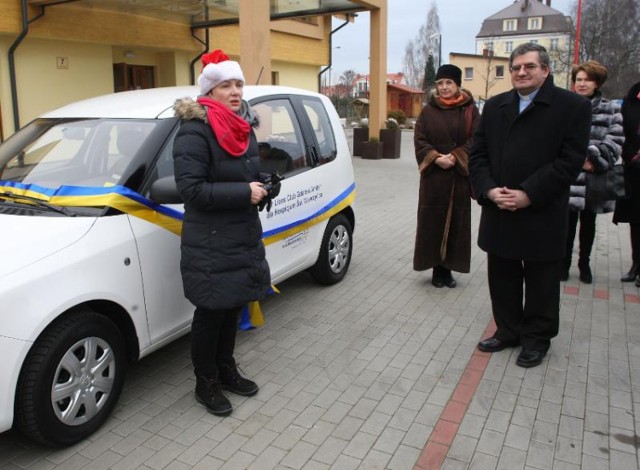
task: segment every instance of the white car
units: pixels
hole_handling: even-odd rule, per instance
[[[72,104],[38,118],[0,145],[0,221],[1,227],[0,262],[0,433],[14,426],[35,440],[48,445],[70,445],[93,433],[107,418],[121,393],[126,363],[146,355],[188,332],[194,308],[184,297],[179,267],[182,207],[178,200],[173,175],[172,142],[179,125],[171,110],[175,99],[198,94],[195,87],[177,87],[117,93]],[[353,244],[355,183],[350,153],[340,120],[329,100],[321,95],[290,87],[245,87],[245,96],[262,120],[256,131],[264,171],[284,173],[281,191],[269,211],[260,212],[273,284],[308,269],[319,283],[330,284],[341,281],[349,267]]]

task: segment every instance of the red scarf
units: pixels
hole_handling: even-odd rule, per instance
[[[196,101],[206,108],[207,116],[210,125],[221,147],[233,157],[238,157],[244,154],[247,150],[249,145],[250,129],[250,125],[243,119],[220,102],[204,96],[200,96]]]

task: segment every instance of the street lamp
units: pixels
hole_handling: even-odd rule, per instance
[[[429,36],[429,38],[430,42],[433,38],[437,38],[438,50],[437,54],[438,54],[437,68],[438,67],[440,67],[442,61],[441,58],[442,45],[441,43],[442,39],[442,35],[440,32],[436,32]]]

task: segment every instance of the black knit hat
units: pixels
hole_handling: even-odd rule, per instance
[[[447,78],[453,80],[459,88],[461,85],[461,81],[462,73],[461,69],[454,65],[450,64],[444,64],[438,68],[436,75],[436,81]]]

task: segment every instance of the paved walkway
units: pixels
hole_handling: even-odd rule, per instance
[[[560,332],[542,366],[525,370],[515,365],[516,349],[490,355],[476,351],[475,344],[493,329],[486,277],[486,255],[473,246],[471,274],[457,275],[457,289],[437,289],[430,285],[430,274],[411,270],[418,180],[410,132],[404,132],[401,159],[370,161],[354,158],[358,192],[354,258],[347,278],[335,287],[318,287],[305,273],[279,285],[283,293],[264,302],[266,326],[250,332],[239,332],[238,357],[241,368],[261,385],[260,393],[254,398],[231,397],[235,410],[230,418],[216,418],[194,400],[188,338],[181,339],[131,367],[120,402],[110,420],[91,438],[65,450],[41,448],[12,432],[0,435],[0,469],[306,469],[559,469],[638,469],[640,388],[640,300],[638,288],[618,281],[631,262],[627,226],[614,226],[609,215],[598,216],[593,285],[579,284],[575,266],[563,288]],[[474,205],[472,227],[478,226],[479,209]]]

